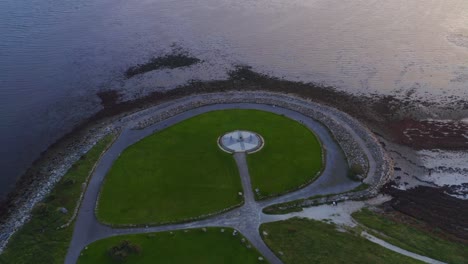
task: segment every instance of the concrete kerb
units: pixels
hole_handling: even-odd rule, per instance
[[[236,204],[218,211],[202,215],[197,216],[174,221],[157,222],[141,224],[115,224],[106,222],[96,217],[100,224],[113,228],[122,229],[132,228],[153,227],[162,227],[168,225],[181,224],[185,224],[197,221],[203,220],[232,211],[243,206],[245,203],[244,198],[242,201]],[[95,214],[97,216],[97,203],[96,201]]]
[[[223,135],[219,136],[217,140],[217,144],[219,148],[220,149],[224,152],[228,154],[232,154],[234,153],[224,148],[220,142],[222,137],[222,136]]]
[[[120,130],[119,133],[116,134],[113,139],[100,154],[100,155],[83,183],[84,187],[83,185],[82,191],[78,200],[76,204],[72,215],[70,219],[64,224],[57,228],[58,229],[62,229],[67,227],[73,222],[76,217],[78,212],[85,193],[88,185],[89,180],[91,176],[94,172],[97,165],[104,154],[116,140],[120,134]],[[104,135],[104,137],[106,136],[108,135]]]
[[[380,145],[375,139],[370,132],[359,123],[347,115],[340,112],[335,113],[336,109],[316,104],[296,97],[280,94],[261,92],[233,92],[231,93],[223,93],[201,94],[175,100],[170,104],[166,104],[166,108],[159,106],[155,107],[155,111],[151,108],[144,110],[145,114],[137,113],[136,119],[132,119],[131,115],[126,118],[126,127],[135,129],[143,128],[184,112],[191,110],[193,116],[204,111],[196,110],[202,106],[221,104],[244,103],[270,105],[277,105],[285,110],[294,111],[317,121],[327,127],[338,144],[343,150],[346,156],[350,155],[358,158],[356,160],[365,161],[365,155],[373,159],[369,159],[369,170],[367,176],[377,189],[379,184],[386,180],[390,172],[382,154],[385,154]],[[110,229],[101,229],[105,226],[97,227],[105,233],[112,231],[116,234],[135,233],[147,232],[151,230],[158,230],[182,226],[195,226],[196,224],[209,223],[212,225],[216,225],[227,219],[222,217],[217,220],[204,220],[200,222],[193,222],[180,225],[170,226],[162,226],[150,228]],[[371,191],[359,192],[359,194],[365,196],[372,195]],[[76,248],[71,253],[70,258],[73,259],[76,252]],[[98,235],[92,239],[102,237]],[[341,197],[345,199],[350,195]],[[120,121],[118,125],[124,125]],[[93,201],[95,206],[97,201]]]
[[[128,124],[140,117],[149,114],[156,108],[162,109],[177,102],[188,102],[189,106],[186,105],[173,110],[180,113],[203,105],[216,104],[227,102],[248,102],[279,105],[284,104],[283,108],[295,110],[285,106],[289,101],[300,102],[305,104],[318,106],[333,111],[333,108],[319,105],[309,100],[292,95],[268,92],[233,92],[193,95],[175,100],[128,115],[101,129],[93,132],[93,139],[95,141],[94,134],[99,134],[104,132],[108,133],[108,128],[113,129],[120,127],[124,124]],[[377,171],[373,175],[367,174],[366,180],[372,185],[365,191],[371,195],[377,194],[379,188],[388,181],[393,173],[392,161],[381,147],[376,137],[366,128],[361,125],[358,121],[354,120],[357,123],[359,134],[364,136],[367,145],[374,150],[379,160],[375,163],[379,164]],[[148,126],[148,122],[159,122],[155,119],[163,120],[177,114],[167,110],[164,116],[158,115],[151,120],[147,119],[143,122],[136,123],[134,128],[139,125],[143,127]],[[347,144],[336,137],[334,129],[330,129],[332,135],[343,149],[342,144]],[[353,118],[344,113],[334,109],[339,116],[343,115],[349,118],[344,118],[352,123]],[[8,239],[2,240],[0,244],[0,251],[6,243]],[[353,154],[348,151],[344,151],[348,159]],[[189,102],[191,100],[199,98],[199,102]],[[329,127],[319,119],[311,116],[311,117]],[[28,218],[23,218],[19,223],[23,223]],[[37,199],[41,199],[44,195],[39,195]],[[225,98],[233,96],[234,94],[234,98]],[[13,225],[17,228],[19,224]],[[51,180],[52,185],[55,180]],[[60,170],[64,171],[65,167]]]
[[[359,122],[347,114],[330,107],[321,105],[305,99],[290,95],[268,92],[233,92],[202,94],[179,99],[174,101],[179,105],[171,111],[165,111],[164,115],[151,116],[152,109],[145,110],[145,114],[151,117],[137,123],[134,129],[141,129],[155,123],[188,110],[208,105],[228,103],[241,103],[239,102],[275,105],[301,113],[314,119],[323,124],[327,127],[344,152],[346,157],[350,163],[357,163],[362,165],[368,173],[365,181],[371,185],[370,189],[378,190],[392,175],[391,167],[387,163],[391,162],[375,136]],[[373,174],[369,170],[369,161],[367,156],[362,150],[358,143],[354,139],[339,123],[327,115],[332,115],[339,121],[353,129],[353,130],[373,153],[372,157],[377,159],[375,163],[380,163],[376,170]]]
[[[278,106],[295,111],[299,112],[318,121],[327,127],[344,152],[348,162],[352,164],[357,163],[362,165],[367,172],[367,176],[364,181],[370,185],[367,192],[369,198],[376,195],[378,191],[390,178],[393,174],[393,170],[392,162],[381,146],[377,138],[365,127],[359,122],[347,114],[330,107],[321,105],[305,99],[294,96],[268,92],[230,92],[228,93],[221,93],[203,94],[196,96],[198,98],[182,98],[181,101],[188,99],[190,107],[180,107],[176,110],[183,112],[186,109],[193,107],[198,107],[206,105],[228,103],[240,103],[238,102],[265,104],[269,105]],[[350,133],[340,122],[346,124],[362,141],[371,152],[370,155],[366,155],[359,144]],[[139,123],[139,127],[145,127],[155,121],[150,118],[144,121]],[[375,171],[370,171],[370,165],[369,156],[375,160]],[[332,115],[338,121],[336,121],[328,115]],[[192,99],[198,99],[195,103]]]
[[[265,141],[261,134],[256,133],[256,134],[260,139],[261,144],[256,148],[250,151],[246,152],[248,154],[252,154],[258,152],[263,149],[264,145],[265,147]]]
[[[177,107],[174,114],[180,113],[195,108],[208,105],[228,103],[241,103],[239,102],[264,104],[281,107],[299,112],[316,120],[325,125],[331,133],[342,149],[349,164],[361,164],[367,172],[367,176],[364,181],[370,185],[367,191],[367,195],[369,198],[377,194],[379,189],[393,176],[391,162],[375,136],[359,122],[347,114],[330,107],[321,105],[305,99],[289,95],[267,92],[229,92],[227,93],[220,93],[202,94],[186,98],[182,98],[177,101],[187,103]],[[341,122],[348,125],[351,130],[358,135],[367,147],[372,151],[371,155],[366,155],[359,144],[350,133],[343,128]],[[142,122],[139,122],[137,128],[143,128],[164,118],[160,115],[156,117],[151,117]],[[375,171],[370,171],[370,162],[368,157],[375,158]],[[166,111],[164,115],[169,115],[170,111]],[[336,119],[330,118],[330,114]],[[149,109],[146,114],[151,113]]]

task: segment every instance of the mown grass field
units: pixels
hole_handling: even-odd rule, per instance
[[[235,162],[232,156],[220,150],[217,144],[217,138],[227,132],[239,129],[250,130],[261,134],[267,142],[263,150],[248,156],[248,162],[254,188],[259,188],[262,194],[270,195],[284,192],[309,182],[321,170],[322,164],[321,146],[313,133],[299,123],[285,117],[267,112],[252,110],[225,110],[206,113],[189,119],[149,136],[126,149],[115,162],[108,174],[102,188],[97,213],[98,218],[103,222],[111,224],[155,224],[186,220],[212,213],[240,204],[243,200],[237,193],[243,191]]]
[[[323,161],[321,144],[315,134],[301,124],[288,118],[270,113],[261,112],[262,114],[258,121],[253,120],[254,123],[245,126],[262,135],[265,141],[265,146],[261,151],[248,155],[247,158],[252,185],[254,189],[258,188],[260,195],[256,198],[263,198],[278,195],[297,188],[312,181],[323,168]]]
[[[185,264],[189,263],[198,264],[234,264],[269,263],[265,259],[261,262],[257,259],[262,255],[253,247],[247,248],[248,241],[242,242],[242,235],[232,236],[233,229],[227,229],[222,233],[220,228],[207,228],[206,233],[199,229],[195,229],[186,231],[179,231],[167,232],[147,234],[131,235],[112,237],[95,242],[88,246],[88,249],[84,250],[78,261],[78,264],[107,264],[118,263],[109,256],[108,252],[109,248],[119,244],[122,240],[126,240],[141,248],[140,253],[130,254],[124,263],[131,264],[135,263],[142,264],[164,263],[177,264]]]
[[[263,224],[260,229],[269,233],[263,238],[266,243],[277,255],[285,264],[335,263],[357,263],[355,264],[370,263],[374,264],[381,263],[422,263],[418,261],[399,254],[371,242],[353,233],[340,231],[337,230],[335,225],[317,221],[305,219],[294,218],[289,220]],[[283,255],[277,253],[281,251]]]
[[[44,201],[36,205],[32,213],[31,220],[15,233],[9,242],[4,252],[0,256],[0,263],[5,264],[63,264],[73,231],[74,224],[62,229],[56,229],[69,221],[82,190],[82,186],[94,165],[97,161],[101,154],[114,139],[114,135],[109,135],[104,138],[95,145],[88,153],[81,157],[61,179]],[[57,210],[61,207],[65,207],[69,212],[65,215]]]
[[[398,223],[386,217],[373,212],[367,209],[363,209],[363,210],[353,213],[352,217],[358,221],[361,224],[372,229],[384,234],[383,236],[374,231],[372,234],[392,244],[412,252],[445,262],[450,263],[468,263],[468,245],[466,245],[443,239],[433,234],[419,230],[413,227],[400,223]]]

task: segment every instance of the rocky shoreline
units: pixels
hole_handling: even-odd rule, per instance
[[[434,116],[423,111],[431,105],[426,105],[423,110],[416,108],[408,102],[399,101],[394,98],[360,97],[338,92],[333,88],[287,81],[273,78],[250,71],[250,69],[241,68],[230,74],[230,79],[225,81],[199,82],[193,82],[184,86],[165,92],[155,92],[146,97],[131,101],[119,102],[119,95],[115,92],[100,93],[103,109],[87,120],[71,133],[49,148],[20,181],[16,189],[9,197],[8,201],[1,206],[0,211],[1,216],[0,241],[4,241],[28,219],[28,215],[34,204],[42,199],[57,181],[79,157],[85,153],[101,138],[111,132],[118,131],[122,125],[130,121],[133,115],[138,115],[137,111],[154,107],[160,107],[186,96],[207,93],[236,91],[242,93],[248,90],[255,92],[279,92],[284,96],[295,97],[333,107],[355,118],[368,127],[378,136],[378,140],[387,148],[387,152],[392,153],[392,149],[385,144],[397,139],[396,134],[403,133],[405,128],[399,128],[395,131],[388,129],[390,124],[409,117],[416,122],[416,118],[426,119]],[[462,110],[453,117],[458,118],[466,112],[466,106],[463,102],[454,104],[451,108],[445,109],[434,106],[439,117],[450,118],[451,113]],[[414,156],[413,163],[421,166],[416,153],[411,147],[399,152],[400,156]],[[455,149],[468,149],[465,142],[459,142]],[[362,155],[356,152],[356,155],[348,155],[351,159],[362,160]],[[444,146],[435,144],[433,148],[444,148]],[[397,142],[411,146],[411,142]],[[404,168],[399,173],[406,173]],[[133,124],[136,128],[141,124]],[[395,155],[391,155],[391,159],[395,159]],[[341,140],[346,140],[345,134]],[[419,174],[426,173],[422,170]]]
[[[75,141],[66,148],[66,151],[59,151],[56,153],[50,153],[47,157],[51,159],[48,163],[33,169],[38,170],[42,177],[28,179],[28,184],[24,184],[21,188],[16,190],[13,197],[14,201],[10,201],[9,207],[3,210],[6,214],[2,216],[0,230],[0,252],[2,252],[8,240],[14,232],[20,228],[25,222],[29,220],[31,210],[34,208],[35,204],[44,199],[48,193],[52,190],[55,185],[67,172],[75,162],[79,160],[81,156],[88,152],[98,141],[108,134],[114,132],[114,128],[110,126],[105,126],[99,129],[91,130],[89,135]],[[42,175],[48,175],[48,177],[43,177]]]
[[[371,136],[370,132],[363,127],[355,120],[349,116],[334,109],[327,107],[289,95],[264,92],[245,92],[233,92],[202,94],[187,97],[161,104],[148,109],[105,123],[89,132],[84,138],[74,140],[75,144],[71,146],[66,154],[60,152],[62,159],[57,158],[50,163],[46,169],[49,173],[50,177],[44,180],[41,186],[24,195],[24,200],[21,204],[18,199],[18,207],[1,226],[0,249],[4,247],[10,236],[27,221],[30,212],[36,203],[42,200],[55,184],[80,157],[85,153],[100,139],[108,133],[119,131],[124,126],[128,126],[134,129],[140,129],[183,112],[205,105],[229,103],[246,102],[274,105],[297,111],[318,120],[327,126],[344,151],[349,163],[361,164],[368,171],[368,162],[366,156],[347,130],[338,122],[344,122],[358,133],[360,137],[364,137],[375,152],[373,152],[374,158],[378,158],[377,164],[386,163],[378,168],[376,174],[378,179],[368,181],[374,188],[368,193],[377,194],[377,190],[391,177],[389,161],[379,149],[377,141]],[[135,122],[136,119],[141,120],[141,116],[150,116],[143,121]],[[332,120],[331,115],[338,119]],[[151,115],[156,111],[158,115]]]

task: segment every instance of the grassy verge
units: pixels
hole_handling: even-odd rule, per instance
[[[352,190],[350,191],[353,192],[357,192],[365,190],[369,188],[370,186],[370,185],[366,183],[363,183],[361,184]]]
[[[303,210],[303,209],[302,205],[305,200],[310,199],[317,199],[323,197],[325,197],[321,195],[317,195],[304,199],[300,199],[282,203],[276,204],[271,205],[263,209],[263,213],[268,214],[285,214],[295,212],[299,212]]]
[[[267,235],[263,236],[266,243],[277,255],[285,264],[320,263],[408,263],[420,263],[420,262],[396,253],[369,241],[364,238],[352,233],[337,230],[335,225],[312,220],[293,218],[293,219],[265,224],[261,226],[262,233],[267,231]]]
[[[221,233],[221,228],[206,228],[204,232],[202,229],[194,229],[168,232],[120,236],[104,239],[93,243],[84,250],[78,261],[78,264],[93,264],[98,263],[102,264],[121,263],[113,260],[109,254],[109,249],[120,244],[124,240],[138,247],[138,252],[128,255],[124,261],[126,263],[138,263],[142,264],[149,263],[167,263],[176,264],[181,263],[219,264],[217,263],[230,264],[236,264],[241,263],[246,264],[255,263],[259,263],[258,257],[261,257],[260,253],[254,248],[250,246],[243,236],[239,234],[232,236],[233,230],[225,227]],[[262,263],[268,263],[265,259]]]
[[[290,207],[282,208],[278,207],[275,205],[269,206],[263,209],[263,213],[267,214],[278,215],[291,213],[304,211],[303,210],[302,206],[300,206],[300,203],[303,201],[301,200],[297,200],[290,204],[291,205]]]
[[[430,257],[442,261],[450,263],[466,263],[468,259],[468,249],[467,245],[446,240],[443,239],[433,234],[416,229],[413,227],[400,223],[398,223],[386,217],[373,212],[367,209],[364,209],[360,211],[352,214],[353,218],[363,225],[379,232],[373,232],[372,234],[392,244],[412,252]]]
[[[324,195],[316,195],[309,197],[305,199],[300,199],[282,203],[274,204],[264,208],[263,212],[267,214],[285,214],[293,212],[299,212],[303,210],[304,204],[302,204],[306,201],[329,197],[334,196],[339,194],[328,194]],[[365,190],[371,186],[365,183],[363,183],[358,186],[350,191],[348,192],[357,192]],[[311,206],[316,206],[322,204],[324,204],[316,200]]]
[[[154,134],[127,148],[116,161],[106,177],[99,200],[97,215],[100,220],[106,223],[118,225],[133,224],[156,224],[183,221],[212,214],[241,203],[242,199],[238,194],[242,188],[236,165],[232,156],[220,150],[217,144],[217,138],[227,132],[239,129],[251,130],[259,133],[264,137],[266,144],[262,150],[248,157],[249,168],[251,173],[253,188],[259,188],[262,193],[270,194],[283,192],[310,181],[321,168],[321,148],[315,136],[300,124],[283,116],[256,110],[225,110],[206,113],[184,121]]]
[[[44,264],[63,263],[71,238],[73,230],[73,224],[63,229],[58,229],[58,227],[66,223],[70,218],[82,191],[82,185],[86,180],[89,174],[102,153],[114,139],[114,135],[108,135],[100,141],[86,154],[81,157],[62,178],[56,185],[49,195],[42,202],[37,204],[33,210],[30,221],[14,234],[8,244],[4,252],[0,257],[0,263],[14,263],[18,264],[23,263],[28,264],[32,263],[39,264]],[[57,210],[61,207],[67,208],[68,214],[63,214]]]

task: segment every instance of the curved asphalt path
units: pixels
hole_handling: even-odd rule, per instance
[[[241,232],[260,252],[270,263],[277,264],[282,263],[263,241],[259,233],[259,227],[262,222],[262,209],[268,205],[309,197],[313,195],[346,192],[361,184],[349,180],[347,176],[346,159],[340,148],[324,126],[316,121],[300,113],[287,109],[264,104],[237,103],[233,104],[216,104],[193,109],[174,116],[141,130],[130,129],[135,124],[147,116],[142,116],[138,119],[129,123],[123,130],[120,136],[102,157],[97,165],[86,190],[75,224],[72,240],[65,260],[65,264],[75,264],[82,249],[87,245],[98,240],[115,235],[145,233],[210,226],[231,227]],[[284,115],[303,124],[314,132],[321,141],[326,154],[325,168],[320,177],[312,183],[299,190],[286,194],[282,196],[259,202],[255,201],[250,182],[245,154],[239,153],[233,155],[238,166],[244,191],[244,205],[228,212],[205,219],[188,223],[166,225],[144,228],[114,228],[101,224],[96,218],[94,211],[102,183],[107,172],[111,167],[113,163],[124,149],[147,136],[189,118],[206,112],[227,109],[256,109]],[[343,124],[364,150],[366,154],[370,153],[363,141],[349,126]],[[369,154],[369,173],[375,172],[375,163]],[[177,106],[173,104],[166,109],[161,107],[159,111],[164,111]]]

